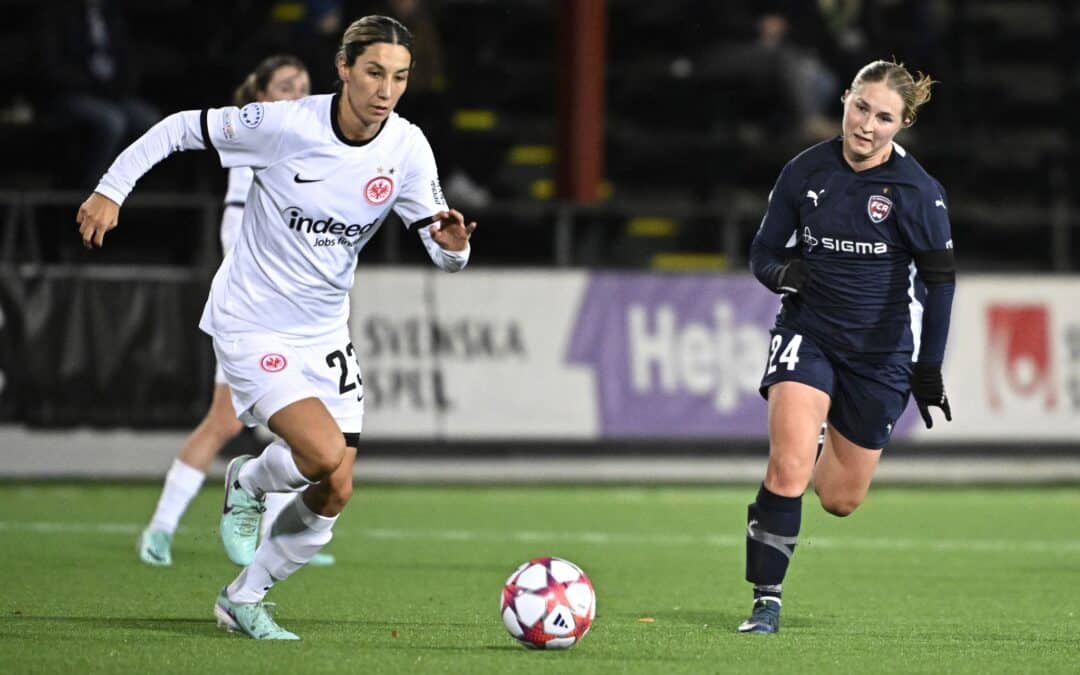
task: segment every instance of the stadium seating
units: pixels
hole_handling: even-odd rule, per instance
[[[738,69],[709,70],[700,56],[719,40],[738,39],[739,27],[719,26],[717,2],[678,0],[653,6],[624,0],[608,0],[604,187],[602,204],[562,211],[553,191],[558,159],[556,105],[560,84],[557,69],[558,4],[536,0],[432,0],[431,5],[443,35],[468,35],[467,49],[446,40],[451,127],[464,169],[495,198],[492,204],[469,213],[482,222],[497,222],[499,235],[485,240],[485,260],[503,264],[553,264],[649,267],[657,254],[722,254],[724,263],[740,265],[778,168],[807,140],[782,130],[793,128],[774,87]],[[1055,0],[968,0],[954,3],[912,3],[931,19],[933,41],[913,42],[908,28],[899,28],[868,50],[876,56],[933,53],[929,64],[909,60],[942,81],[918,123],[901,140],[946,187],[963,267],[1076,267],[1080,248],[1075,231],[1073,144],[1077,122],[1064,112],[1077,97],[1078,79],[1071,73],[1077,49],[1070,37],[1080,25],[1080,11]],[[260,12],[250,7],[218,12],[192,0],[170,0],[129,6],[144,76],[142,94],[165,112],[220,103],[227,98],[242,69],[229,55],[229,38],[256,30]],[[4,0],[5,36],[0,42],[0,141],[8,154],[21,160],[0,165],[0,190],[69,189],[85,138],[65,123],[62,111],[52,110],[28,73],[25,55],[33,53],[30,18],[35,4],[24,0]],[[147,177],[140,190],[220,195],[225,176],[210,157],[171,158]],[[668,218],[677,225],[664,237],[633,226],[629,217]],[[132,255],[117,254],[115,261],[161,257],[146,250],[159,244],[132,237]],[[384,261],[413,260],[412,254],[376,244],[370,254]],[[560,215],[571,223],[569,242],[555,242],[555,222]],[[183,251],[164,256],[175,264],[188,264],[199,255]],[[178,248],[201,246],[201,237],[171,242]],[[46,245],[43,250],[62,260],[61,247]],[[42,237],[60,236],[46,226]]]

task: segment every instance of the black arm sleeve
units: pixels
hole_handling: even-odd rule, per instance
[[[951,309],[955,288],[955,265],[952,248],[938,251],[916,252],[914,257],[919,276],[927,286],[927,295],[924,307],[921,342],[918,362],[928,364],[942,364],[951,317]]]
[[[769,196],[765,214],[751,244],[750,259],[751,271],[760,282],[775,293],[783,292],[779,289],[781,280],[782,270],[793,250],[788,248],[798,227],[799,217],[794,198],[799,192],[798,168],[793,165],[794,159],[783,168]]]
[[[913,257],[920,277],[927,286],[955,282],[955,260],[952,248],[943,250],[914,252]]]
[[[750,256],[750,268],[754,275],[761,283],[774,292],[780,293],[779,287],[781,273],[786,260],[786,254],[782,251],[777,251],[761,241],[760,233],[752,241]]]

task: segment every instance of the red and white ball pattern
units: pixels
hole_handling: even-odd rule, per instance
[[[581,569],[569,561],[553,557],[542,557],[525,562],[509,577],[503,589],[500,608],[504,625],[513,637],[528,647],[546,649],[566,649],[580,641],[590,629],[595,616],[596,603],[594,590],[590,581]]]

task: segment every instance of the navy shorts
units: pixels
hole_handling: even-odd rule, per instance
[[[831,402],[828,414],[828,423],[846,438],[860,446],[873,449],[882,448],[888,443],[895,423],[906,407],[910,392],[910,363],[904,360],[880,363],[869,363],[848,358],[821,348],[813,339],[789,329],[777,327],[772,330],[768,361],[759,391],[767,399],[770,385],[786,381],[800,382],[830,394]]]

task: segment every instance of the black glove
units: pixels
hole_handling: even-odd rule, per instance
[[[911,391],[920,413],[928,429],[933,427],[933,422],[929,410],[932,405],[938,407],[943,411],[947,421],[951,421],[951,408],[944,390],[940,364],[929,364],[915,363],[911,378]]]
[[[801,258],[795,258],[780,268],[777,278],[777,282],[776,287],[779,292],[797,293],[806,288],[811,280],[811,272],[805,260]]]

